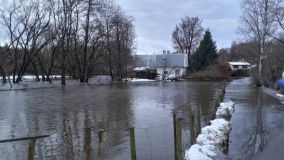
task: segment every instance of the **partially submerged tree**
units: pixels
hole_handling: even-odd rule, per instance
[[[36,76],[36,80],[51,81],[51,75],[57,74],[61,74],[61,84],[66,85],[65,77],[68,76],[79,80],[84,83],[95,73],[106,73],[105,70],[109,70],[109,73],[113,79],[121,80],[126,74],[127,66],[131,61],[131,57],[135,35],[134,31],[133,18],[125,15],[119,7],[111,0],[50,0],[46,1],[42,0],[27,0],[23,5],[21,0],[14,0],[1,9],[1,23],[5,28],[7,35],[7,43],[8,49],[4,57],[1,53],[1,59],[7,66],[12,71],[14,84],[20,82],[24,74],[32,74]],[[9,76],[11,73],[5,73],[3,67],[0,70],[2,76]]]

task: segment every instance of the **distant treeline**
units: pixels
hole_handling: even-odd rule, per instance
[[[0,72],[5,84],[8,80],[17,83],[21,81],[23,75],[28,74],[36,75],[37,80],[51,81],[51,75],[58,74],[62,75],[62,85],[66,84],[65,79],[67,75],[86,83],[93,74],[109,74],[114,80],[120,80],[126,75],[127,67],[131,61],[131,57],[134,44],[135,34],[133,22],[133,18],[128,16],[111,0],[27,0],[23,2],[22,0],[14,0],[1,8],[1,29],[5,31],[5,45],[0,48]],[[9,79],[11,74],[13,78]]]

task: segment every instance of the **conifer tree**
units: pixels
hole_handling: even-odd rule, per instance
[[[215,43],[212,38],[212,36],[209,30],[210,29],[207,29],[204,36],[202,41],[201,41],[199,46],[196,51],[193,55],[190,61],[190,67],[192,71],[195,71],[202,70],[206,67],[213,64],[217,63],[217,56],[218,58],[217,52],[217,48]]]

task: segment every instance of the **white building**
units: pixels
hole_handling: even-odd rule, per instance
[[[188,66],[188,63],[187,54],[168,54],[164,55],[156,55],[155,63],[155,67],[157,70],[158,75],[159,73],[159,78],[160,80],[167,79],[179,79],[186,75],[186,70]]]
[[[171,54],[167,53],[169,54],[149,55],[136,55],[134,61],[135,59],[135,67],[145,67],[150,68],[157,69],[158,77],[158,79],[162,80],[169,79],[179,79],[185,75],[186,75],[186,70],[188,66],[188,63],[187,54]]]
[[[247,71],[251,70],[251,64],[247,62],[243,61],[239,62],[229,62],[230,69],[233,71],[242,70],[247,70]]]

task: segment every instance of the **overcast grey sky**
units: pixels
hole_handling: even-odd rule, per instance
[[[218,48],[229,47],[234,39],[235,41],[237,37],[237,31],[240,14],[240,6],[241,0],[117,0],[117,2],[127,14],[134,17],[135,19],[136,34],[137,36],[136,40],[137,54],[145,54],[160,53],[165,49],[173,51],[172,45],[171,34],[175,27],[175,25],[179,23],[182,17],[187,16],[199,16],[203,21],[203,28],[209,28],[212,33],[213,38],[216,42]]]

